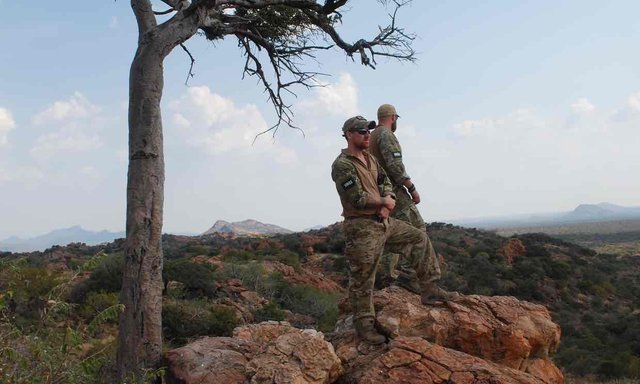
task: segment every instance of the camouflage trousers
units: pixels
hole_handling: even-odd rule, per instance
[[[408,246],[406,245],[424,247],[426,240],[426,232],[413,227],[405,222],[391,218],[382,222],[366,218],[356,218],[343,221],[343,229],[346,242],[345,255],[348,261],[350,273],[349,286],[349,302],[355,319],[372,316],[376,316],[373,305],[373,293],[376,273],[385,245]]]
[[[413,246],[411,245],[399,246],[392,244],[388,244],[385,249],[379,270],[380,274],[380,278],[391,281],[396,280],[402,273],[411,280],[416,280],[416,283],[424,285],[424,284],[440,280],[441,276],[441,271],[437,254],[426,232],[426,225],[419,212],[416,206],[404,189],[396,191],[397,201],[396,208],[392,211],[391,216],[396,219],[408,223],[424,232],[426,236],[426,242],[425,246]]]

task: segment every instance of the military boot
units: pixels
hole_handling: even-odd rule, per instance
[[[354,323],[357,334],[359,338],[373,345],[381,344],[387,341],[386,337],[378,332],[375,327],[375,319],[372,317],[363,317],[365,318],[356,319]]]
[[[409,270],[405,271],[404,270],[400,272],[398,277],[396,281],[396,285],[405,289],[413,293],[421,294],[422,290],[419,282],[417,278],[417,274],[413,271]]]
[[[437,286],[436,282],[430,282],[427,286],[422,293],[421,298],[421,302],[425,305],[432,305],[439,301],[448,301],[457,299],[461,297],[460,293],[453,291],[447,291]]]

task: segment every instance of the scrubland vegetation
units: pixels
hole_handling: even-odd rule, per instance
[[[547,305],[563,331],[560,349],[552,358],[570,376],[567,383],[637,384],[640,374],[640,258],[601,253],[542,234],[517,235],[507,238],[488,232],[435,223],[428,229],[436,248],[446,261],[443,285],[466,294],[507,295]],[[101,247],[93,247],[77,244],[26,254],[0,254],[0,383],[101,383],[113,367],[118,316],[123,307],[118,303],[123,261],[121,240]],[[293,283],[286,276],[270,267],[270,263],[279,262],[297,274],[305,268],[307,248],[311,242],[316,253],[326,254],[322,261],[323,273],[344,286],[347,280],[346,263],[341,255],[344,245],[339,226],[332,226],[321,230],[266,238],[225,238],[216,235],[198,238],[165,235],[163,239],[164,255],[163,329],[166,348],[174,348],[202,335],[227,336],[240,324],[270,320],[287,320],[300,327],[313,327],[326,332],[332,330],[337,319],[340,296],[309,284]],[[255,292],[254,298],[241,292]]]

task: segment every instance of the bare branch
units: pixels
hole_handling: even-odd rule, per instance
[[[276,124],[260,134],[271,131],[275,134],[281,123],[294,128],[292,107],[284,100],[287,95],[297,97],[293,90],[297,85],[309,88],[320,86],[316,78],[325,74],[305,69],[305,63],[316,58],[316,52],[337,46],[349,56],[359,55],[361,64],[375,69],[379,56],[409,61],[416,60],[411,45],[415,37],[396,26],[396,17],[399,9],[412,0],[377,0],[385,5],[390,4],[395,7],[389,15],[390,21],[388,26],[379,28],[378,33],[368,40],[362,39],[348,44],[333,27],[340,22],[342,15],[337,11],[349,1],[347,0],[194,0],[184,14],[195,12],[202,14],[200,28],[209,40],[217,40],[233,33],[238,39],[238,46],[242,49],[246,59],[242,77],[255,76],[263,88],[278,117]]]
[[[178,11],[184,9],[190,5],[188,0],[160,0],[164,3],[173,9]]]
[[[164,11],[153,11],[154,15],[165,15],[176,11],[175,9],[171,8]]]
[[[375,55],[385,56],[408,61],[415,61],[415,52],[412,48],[411,45],[416,36],[405,33],[403,29],[396,27],[396,16],[399,9],[408,4],[412,0],[405,0],[403,1],[394,1],[395,7],[394,12],[390,14],[391,22],[387,27],[379,28],[379,34],[369,41],[363,39],[359,40],[353,44],[346,43],[329,22],[328,24],[322,16],[310,11],[304,11],[307,16],[332,39],[335,44],[346,52],[349,57],[356,53],[360,55],[362,64],[375,69]]]
[[[195,61],[194,57],[183,43],[179,44],[183,50],[187,53],[191,61],[189,70],[185,81],[185,85],[188,86],[188,82],[190,78],[194,77],[194,76],[193,72],[192,72]]]

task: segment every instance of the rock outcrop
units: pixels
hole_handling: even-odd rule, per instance
[[[207,337],[196,341],[188,345],[168,352],[166,356],[169,367],[169,382],[209,384],[225,384],[262,383],[287,384],[291,383],[308,384],[334,383],[343,372],[342,365],[331,344],[325,341],[322,333],[312,330],[302,330],[294,328],[287,323],[267,322],[256,325],[252,325],[236,328],[233,337]]]
[[[186,383],[346,383],[391,384],[399,383],[472,384],[488,383],[499,384],[562,384],[564,380],[562,373],[549,358],[549,354],[555,351],[559,343],[560,329],[551,319],[545,307],[508,297],[464,296],[458,300],[435,306],[422,306],[419,296],[397,287],[389,287],[375,293],[374,298],[379,329],[388,335],[390,341],[377,347],[358,340],[349,317],[341,319],[333,332],[325,339],[323,334],[312,330],[302,330],[291,327],[288,323],[268,322],[236,328],[233,338],[205,338],[167,353],[170,376],[175,382]]]
[[[351,359],[346,361],[347,369],[346,374],[341,377],[340,383],[379,384],[496,384],[548,384],[544,380],[527,373],[483,360],[476,357],[431,343],[419,337],[401,337],[392,340],[388,345],[378,349],[370,349],[360,346],[357,355],[350,356]],[[342,350],[337,350],[341,358],[347,357],[341,354]]]
[[[293,231],[271,224],[262,223],[256,220],[249,219],[247,220],[236,222],[229,222],[222,220],[217,220],[212,227],[203,233],[202,236],[217,233],[227,233],[240,236],[255,235],[261,235],[284,234],[293,233]]]
[[[458,300],[437,306],[425,306],[420,303],[420,297],[401,288],[394,286],[375,292],[374,298],[379,328],[394,341],[406,340],[411,344],[423,340],[429,343],[426,347],[427,355],[443,356],[464,362],[465,369],[455,366],[449,372],[470,372],[477,376],[482,372],[499,372],[504,377],[508,373],[534,381],[512,378],[513,381],[494,381],[498,383],[536,383],[559,384],[565,382],[562,373],[549,358],[549,354],[555,351],[559,343],[561,329],[552,320],[546,307],[508,297],[464,296]],[[377,360],[381,352],[387,354],[391,351],[368,350],[355,336],[350,317],[339,322],[331,340],[346,368],[356,379],[360,375],[353,368],[371,365],[371,369],[379,369]],[[394,352],[389,356],[406,355],[402,351]],[[438,383],[447,381],[422,381],[426,383]],[[388,348],[397,348],[392,341]],[[433,344],[439,347],[431,351]],[[480,364],[483,368],[476,372]]]

